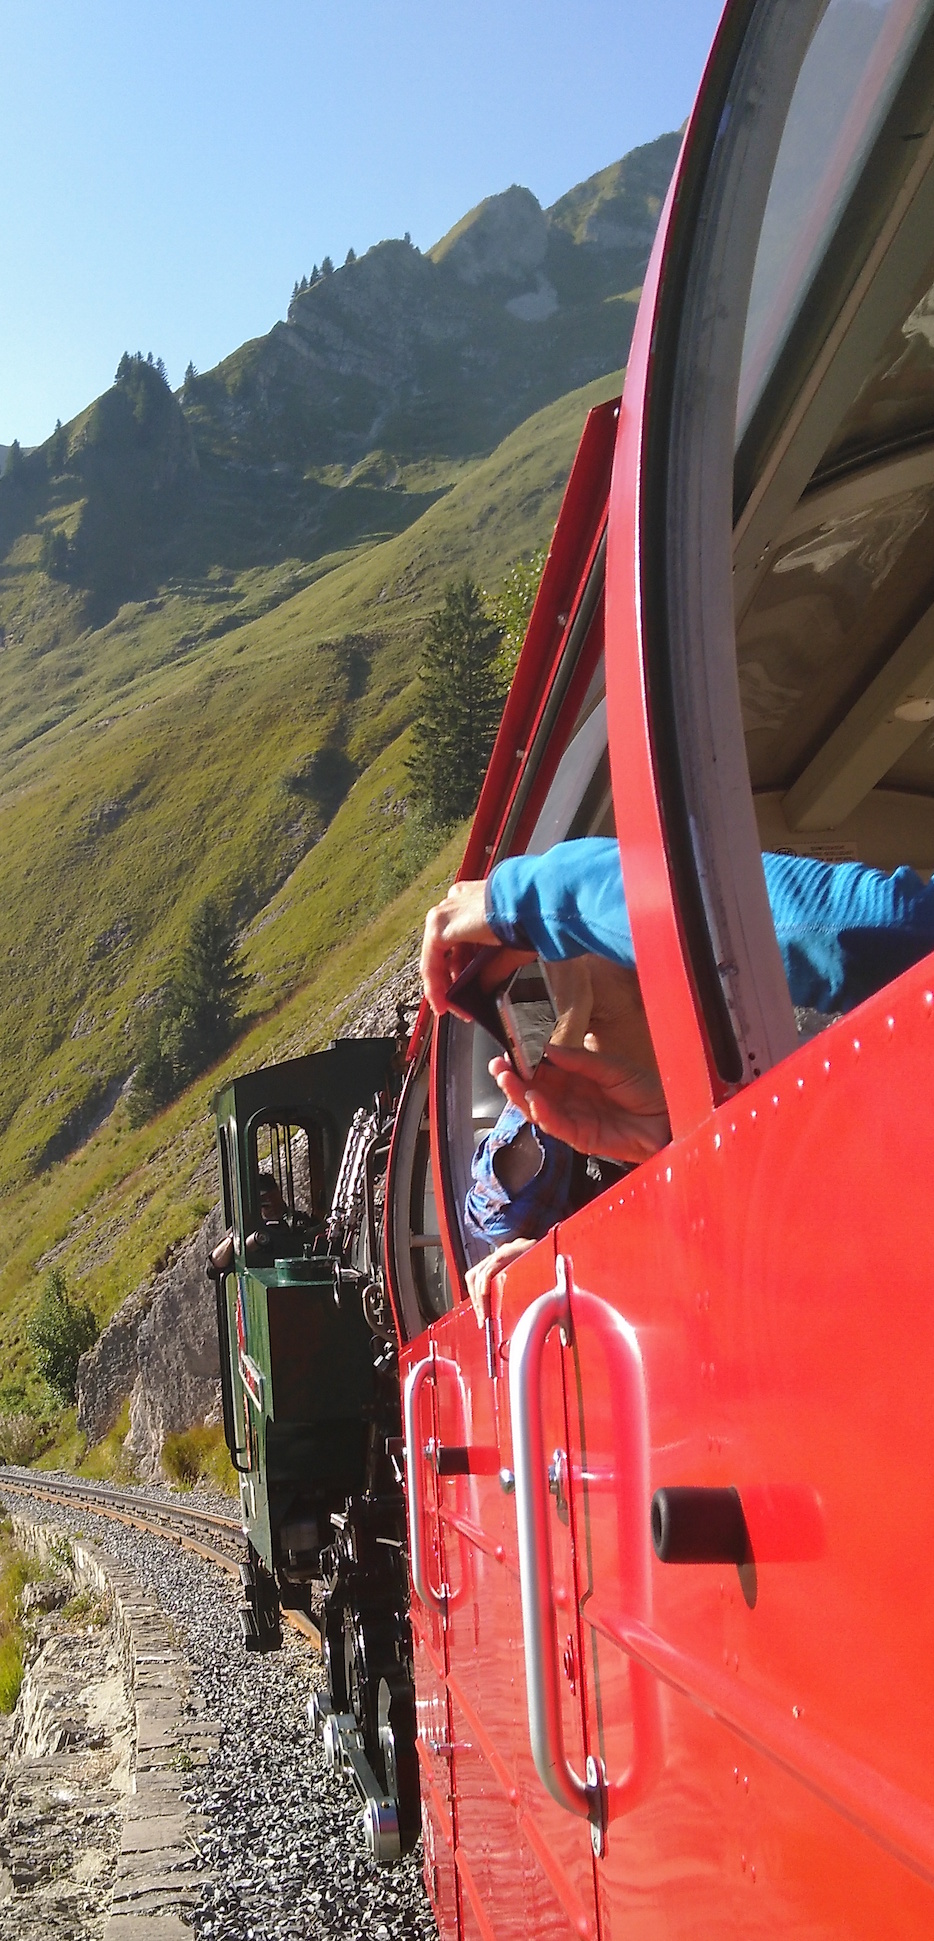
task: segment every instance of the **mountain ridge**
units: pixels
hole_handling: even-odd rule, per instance
[[[8,917],[7,952],[0,954],[0,1188],[6,1215],[0,1258],[0,1350],[22,1368],[31,1275],[60,1258],[104,1319],[178,1234],[204,1189],[157,1176],[164,1121],[132,1134],[121,1102],[142,1014],[170,972],[197,902],[211,894],[236,918],[252,983],[237,1062],[276,1055],[278,1012],[298,1018],[308,1044],[325,1028],[304,991],[329,988],[329,957],[367,976],[411,929],[415,904],[407,888],[425,857],[408,835],[407,770],[420,638],[447,582],[465,571],[492,589],[514,560],[548,540],[587,408],[614,393],[677,137],[664,136],[545,209],[516,186],[479,205],[424,257],[404,242],[386,242],[295,296],[295,315],[172,393],[156,359],[122,357],[114,385],[0,481],[0,892]],[[202,1081],[171,1110],[173,1166],[206,1156]],[[106,1237],[109,1195],[147,1210],[122,1222],[119,1244]]]

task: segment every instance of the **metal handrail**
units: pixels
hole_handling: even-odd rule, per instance
[[[552,1599],[552,1561],[548,1467],[540,1401],[543,1352],[547,1339],[556,1327],[570,1328],[570,1307],[564,1261],[560,1255],[556,1263],[556,1286],[536,1299],[523,1315],[511,1340],[509,1359],[509,1389],[512,1430],[520,1585],[529,1728],[533,1759],[541,1781],[557,1804],[579,1817],[594,1819],[594,1788],[572,1768],[565,1749],[561,1716],[561,1683]]]
[[[434,1359],[429,1356],[415,1364],[408,1372],[403,1389],[403,1414],[405,1445],[404,1457],[408,1506],[411,1578],[416,1594],[425,1605],[444,1614],[447,1607],[447,1593],[445,1588],[435,1589],[428,1577],[424,1502],[422,1494],[419,1458],[424,1454],[420,1446],[419,1409],[423,1387],[426,1381],[434,1378]]]

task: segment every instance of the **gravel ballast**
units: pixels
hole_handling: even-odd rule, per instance
[[[238,1587],[213,1566],[167,1543],[90,1513],[23,1497],[6,1499],[15,1512],[86,1535],[99,1552],[108,1554],[152,1596],[166,1614],[189,1666],[191,1682],[219,1735],[218,1749],[206,1766],[185,1776],[185,1799],[206,1821],[199,1852],[206,1879],[191,1919],[193,1933],[207,1941],[317,1941],[317,1937],[372,1937],[372,1941],[436,1941],[436,1930],[422,1882],[419,1852],[379,1870],[365,1851],[359,1826],[360,1804],[347,1778],[331,1773],[307,1722],[307,1704],[321,1677],[319,1658],[288,1631],[282,1652],[260,1657],[245,1654],[237,1615]],[[191,1496],[192,1507],[217,1508],[230,1515],[230,1502]]]

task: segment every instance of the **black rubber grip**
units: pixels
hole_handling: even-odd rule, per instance
[[[651,1533],[656,1556],[664,1563],[730,1563],[739,1565],[752,1559],[750,1541],[740,1496],[735,1488],[672,1487],[656,1490],[651,1503]]]

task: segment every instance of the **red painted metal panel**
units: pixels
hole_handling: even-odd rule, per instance
[[[499,1471],[511,1466],[507,1394],[508,1336],[523,1307],[554,1278],[554,1245],[547,1241],[518,1263],[510,1282],[509,1303],[495,1324],[506,1343],[505,1353],[497,1352],[491,1379],[484,1338],[465,1304],[433,1329],[442,1374],[436,1383],[438,1432],[442,1446],[470,1447],[473,1473],[441,1478],[439,1497],[447,1581],[451,1588],[446,1637],[461,1886],[471,1909],[465,1930],[496,1936],[496,1941],[523,1941],[530,1933],[563,1941],[597,1936],[589,1827],[564,1815],[544,1791],[532,1764],[527,1716],[518,1579],[514,1497],[502,1488]],[[555,1514],[553,1538],[556,1563],[555,1605],[558,1622],[577,1638],[571,1530]],[[550,1441],[559,1446],[567,1437],[560,1352],[555,1341],[541,1400]],[[574,1756],[582,1761],[581,1691],[567,1685],[563,1727]]]
[[[645,1005],[675,1136],[698,1127],[730,1089],[717,1073],[692,973],[676,900],[671,851],[662,813],[642,589],[644,556],[663,537],[650,528],[643,502],[644,459],[650,424],[656,318],[671,247],[671,233],[694,160],[694,136],[699,116],[695,106],[658,228],[635,325],[622,402],[610,497],[606,600],[606,659],[611,768],[626,895]]]
[[[574,1329],[572,1474],[580,1541],[588,1714],[611,1778],[632,1760],[632,1666],[657,1686],[661,1758],[649,1785],[611,1821],[607,1855],[598,1865],[606,1936],[754,1933],[917,1937],[934,1931],[934,1674],[929,1627],[934,1601],[934,1495],[930,1487],[930,1397],[934,1384],[930,1179],[934,1148],[926,1103],[934,1076],[934,961],[919,967],[721,1108],[701,1134],[669,1149],[559,1231],[558,1244],[572,1264],[573,1285],[615,1309],[632,1332],[643,1370],[649,1473],[641,1520],[621,1509],[632,1475],[620,1474],[619,1410],[638,1413],[637,1384],[612,1379],[604,1343],[585,1312]],[[649,1491],[671,1485],[736,1487],[745,1507],[755,1566],[660,1565],[650,1552]],[[651,1562],[651,1606],[638,1611],[640,1544],[642,1566]]]
[[[614,400],[589,411],[573,464],[524,643],[482,789],[459,875],[468,879],[486,875],[497,837],[507,819],[528,749],[561,660],[570,624],[606,521],[607,498],[620,401]]]

